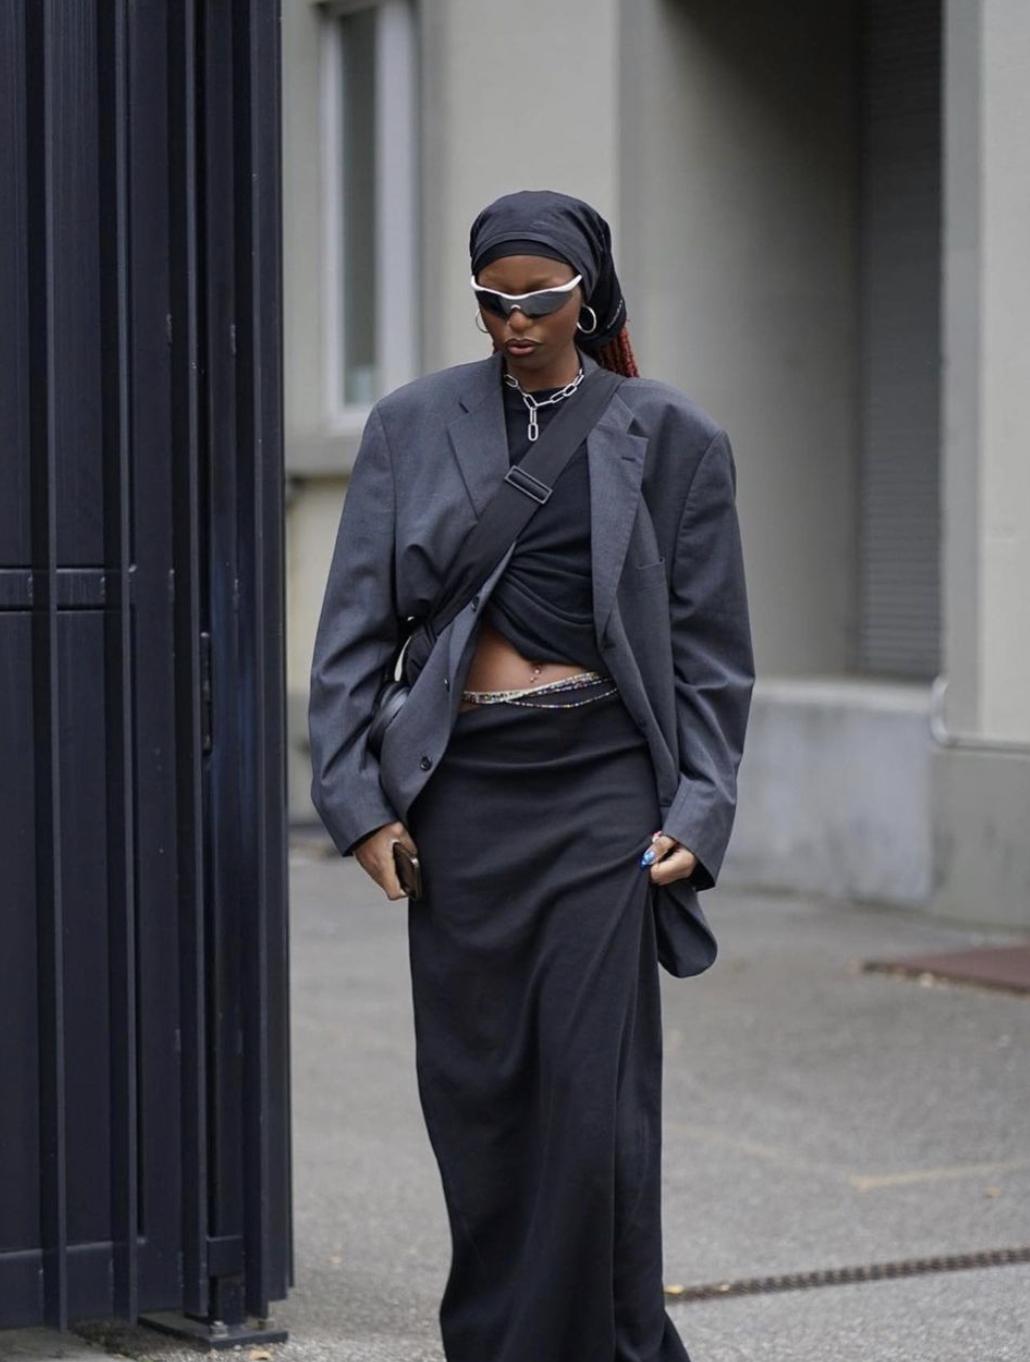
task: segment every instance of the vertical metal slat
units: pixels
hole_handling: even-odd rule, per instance
[[[169,344],[171,191],[169,116],[169,24],[166,4],[130,2],[127,16],[128,190],[127,221],[130,252],[131,471],[132,619],[134,838],[136,893],[136,981],[139,1064],[139,1157],[140,1309],[152,1309],[180,1300],[183,1196],[182,1117],[180,1070],[180,985],[177,847],[178,838],[173,611],[171,596],[173,428],[171,409],[171,352]]]
[[[207,1039],[209,1071],[209,1152],[213,1181],[210,1208],[210,1234],[232,1237],[242,1245],[246,1177],[242,1039],[246,989],[245,960],[249,948],[251,891],[244,854],[245,827],[253,817],[244,795],[247,762],[241,715],[247,705],[247,684],[240,667],[239,556],[240,448],[235,330],[238,288],[237,181],[239,170],[236,143],[238,72],[233,36],[244,16],[224,5],[206,4],[198,39],[198,85],[202,156],[202,340],[205,371],[203,448],[206,458],[208,572],[204,605],[210,633],[212,743],[205,771],[205,790],[208,800],[208,947],[206,983],[213,1013]],[[245,1319],[242,1251],[236,1264],[224,1264],[212,1274],[210,1312],[231,1327],[241,1327]]]
[[[183,1310],[204,1317],[209,1305],[208,1242],[207,1069],[206,1062],[202,742],[200,704],[201,682],[200,658],[199,407],[197,180],[196,0],[185,0],[169,10],[169,35],[172,219],[170,224],[172,333],[174,629],[176,656],[177,793],[179,816],[178,852],[181,967],[181,1053],[183,1192]]]
[[[54,1328],[68,1327],[68,1265],[63,954],[58,682],[54,311],[55,235],[52,145],[54,84],[51,44],[54,23],[53,0],[28,7],[26,30],[30,335],[30,425],[33,581],[33,682],[35,707],[36,793],[36,882],[39,943],[39,983],[42,1281],[43,1319]]]
[[[254,691],[244,743],[253,758],[245,764],[251,785],[244,798],[253,815],[246,823],[247,868],[254,919],[249,926],[245,987],[245,1214],[246,1304],[251,1314],[266,1317],[271,1300],[285,1295],[288,1190],[283,1172],[288,1156],[288,1092],[273,1091],[272,1074],[283,1077],[283,1067],[272,1062],[287,1052],[285,981],[278,967],[285,961],[286,891],[284,856],[285,834],[281,582],[282,578],[281,375],[275,338],[280,316],[280,242],[278,216],[279,131],[277,26],[270,6],[251,0],[237,34],[240,93],[236,119],[240,134],[237,219],[241,235],[237,257],[245,274],[237,291],[241,309],[240,381],[241,517],[241,576],[246,588],[241,637],[249,655],[240,661]],[[265,648],[268,630],[275,630],[276,647]]]
[[[241,513],[250,521],[241,539],[241,573],[246,591],[241,633],[241,672],[249,679],[251,729],[241,735],[248,758],[244,767],[250,788],[243,792],[244,806],[252,813],[244,828],[244,857],[251,909],[244,983],[244,1154],[245,1186],[244,1241],[247,1270],[245,1297],[248,1311],[264,1317],[268,1310],[269,1093],[268,1088],[267,973],[268,886],[265,880],[266,843],[263,744],[266,714],[260,630],[249,628],[251,611],[255,620],[263,619],[261,576],[253,536],[260,536],[261,479],[264,427],[259,408],[262,367],[260,293],[253,290],[261,269],[259,126],[255,102],[258,20],[254,3],[248,3],[236,32],[238,84],[236,119],[240,151],[236,213],[239,235],[238,257],[245,270],[240,297],[240,435]]]
[[[262,879],[274,896],[269,917],[266,960],[268,1072],[271,1151],[267,1223],[267,1260],[262,1284],[266,1299],[283,1300],[293,1284],[293,1257],[291,1171],[288,840],[287,807],[285,536],[283,394],[283,284],[281,42],[281,0],[262,10],[259,56],[254,68],[259,76],[259,97],[251,102],[261,117],[260,169],[256,184],[262,227],[261,275],[255,273],[253,298],[262,300],[262,370],[257,387],[263,410],[262,500],[255,552],[264,584],[259,618],[267,622],[261,636],[265,696],[262,789],[266,803],[262,825],[267,837]]]
[[[139,1309],[139,1244],[135,832],[133,736],[130,499],[130,355],[129,314],[127,17],[125,0],[114,0],[101,16],[100,57],[102,214],[101,257],[103,322],[104,506],[105,561],[112,590],[105,613],[105,647],[108,827],[112,1130],[111,1160],[113,1269],[113,1306],[120,1318],[135,1320]]]

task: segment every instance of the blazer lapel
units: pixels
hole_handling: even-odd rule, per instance
[[[599,636],[610,617],[636,514],[647,445],[646,439],[629,433],[634,414],[617,393],[587,440],[590,493],[591,549],[594,613]],[[503,359],[498,353],[485,360],[474,372],[459,399],[464,412],[449,424],[448,432],[470,498],[478,519],[509,468],[509,461],[501,384]],[[582,356],[586,373],[597,367],[591,357]]]
[[[495,354],[483,362],[458,398],[464,413],[449,424],[448,431],[467,490],[478,519],[508,470],[509,462],[501,384],[502,356]]]
[[[599,638],[611,614],[637,511],[647,445],[646,438],[628,433],[634,416],[617,393],[587,441],[591,512],[591,550],[595,622]]]

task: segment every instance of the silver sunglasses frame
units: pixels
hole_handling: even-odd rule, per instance
[[[471,287],[477,295],[481,292],[487,292],[493,294],[502,300],[507,308],[507,316],[517,308],[526,315],[521,303],[528,299],[547,293],[571,293],[574,288],[582,282],[582,276],[578,274],[566,284],[543,289],[534,290],[520,295],[511,295],[478,284],[473,274],[470,279]]]

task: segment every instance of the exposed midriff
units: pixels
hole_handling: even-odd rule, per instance
[[[524,657],[487,619],[479,625],[475,650],[464,685],[466,689],[480,691],[517,689],[565,678],[586,670],[583,665],[569,662],[538,662]],[[473,708],[472,702],[461,701],[460,709]]]

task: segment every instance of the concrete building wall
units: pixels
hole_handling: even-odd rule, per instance
[[[322,7],[307,0],[292,0],[282,6],[283,71],[284,281],[285,296],[284,363],[288,472],[298,476],[340,473],[354,449],[353,436],[345,441],[331,427],[326,389],[327,263],[323,129],[324,119],[323,65],[325,57]]]
[[[325,388],[326,353],[324,203],[322,142],[323,120],[321,77],[324,53],[321,9],[303,0],[293,0],[282,7],[283,66],[284,288],[284,413],[287,481],[286,514],[286,649],[288,724],[288,793],[291,818],[305,820],[316,818],[309,797],[310,771],[306,741],[306,706],[312,644],[345,484],[344,475],[356,443],[354,434],[332,430]]]
[[[646,371],[682,387],[712,412],[731,434],[740,472],[740,503],[759,672],[765,675],[842,674],[854,626],[855,460],[856,107],[852,92],[856,7],[850,3],[726,5],[716,0],[626,0],[622,7],[621,250],[634,341]]]
[[[979,644],[983,656],[981,722],[985,734],[1030,745],[1030,444],[1030,264],[1030,144],[1025,134],[1030,118],[1030,10],[1018,0],[986,0],[983,5],[981,218],[983,225],[982,394],[981,417],[982,497],[980,527],[985,567],[981,584],[982,623]]]
[[[948,722],[960,731],[1026,745],[1030,740],[1030,461],[1027,454],[1030,425],[1030,330],[1025,323],[1030,303],[1030,147],[1021,131],[1030,112],[1030,94],[1025,77],[1030,55],[1030,11],[1016,0],[952,0],[946,32],[949,79],[945,116],[946,157],[945,286],[945,537],[944,576],[947,599],[945,653],[949,681]]]
[[[944,311],[944,479],[945,686],[938,691],[933,788],[934,868],[933,909],[953,917],[1030,925],[1030,386],[1030,330],[1025,323],[1030,305],[1030,150],[1020,130],[1030,115],[1030,97],[1024,76],[1030,62],[1030,10],[1018,0],[950,0],[946,8]]]
[[[474,327],[475,304],[469,285],[468,240],[470,225],[480,209],[502,194],[518,189],[557,188],[595,203],[618,231],[617,0],[564,0],[559,8],[550,0],[523,0],[517,5],[487,0],[437,0],[422,6],[423,98],[423,199],[425,207],[423,365],[429,371],[482,356],[489,342]]]
[[[917,906],[926,904],[932,887],[931,745],[928,722],[929,696],[926,687],[909,684],[871,684],[860,679],[761,679],[756,686],[735,830],[723,877],[741,884]]]

